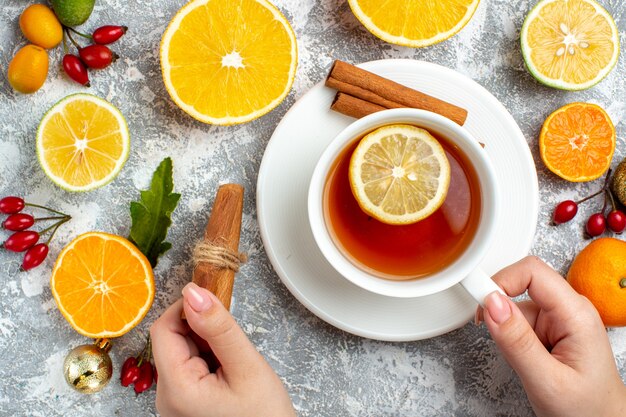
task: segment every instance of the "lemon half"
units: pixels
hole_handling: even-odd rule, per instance
[[[40,164],[47,176],[56,184],[69,191],[88,191],[102,186],[110,182],[118,175],[129,155],[130,139],[127,123],[118,109],[107,101],[89,94],[75,94],[62,99],[46,113],[39,125],[36,141],[37,153]]]
[[[610,14],[594,0],[543,0],[536,5],[527,16],[523,25],[520,36],[522,53],[528,70],[539,82],[555,88],[567,90],[580,90],[590,88],[607,76],[618,60],[620,50],[618,30],[614,21]]]

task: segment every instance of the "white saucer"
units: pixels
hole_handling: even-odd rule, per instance
[[[354,120],[328,109],[336,92],[323,86],[323,82],[314,87],[295,103],[277,127],[266,149],[260,169],[257,186],[257,208],[260,231],[267,254],[279,277],[295,297],[314,314],[334,326],[359,336],[386,341],[411,341],[437,336],[462,326],[473,318],[477,303],[458,285],[432,296],[404,299],[388,297],[370,293],[352,284],[337,273],[325,260],[315,243],[307,218],[307,193],[311,176],[317,160],[331,139]],[[382,60],[360,64],[363,68],[467,109],[469,113],[465,128],[484,144],[498,175],[505,209],[501,215],[493,245],[482,266],[486,273],[491,274],[526,255],[532,243],[538,215],[538,186],[535,166],[525,138],[511,115],[487,90],[469,78],[450,69],[430,63],[411,60]]]

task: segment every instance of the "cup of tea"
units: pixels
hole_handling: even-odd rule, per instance
[[[486,296],[493,291],[502,291],[479,267],[487,253],[495,235],[500,205],[496,174],[486,152],[477,139],[461,126],[442,116],[428,111],[415,109],[391,109],[372,114],[353,122],[334,138],[319,158],[311,179],[308,195],[308,212],[310,224],[315,240],[322,254],[337,272],[356,285],[371,292],[392,297],[417,297],[429,295],[445,290],[459,283],[482,305]],[[427,130],[442,146],[450,166],[450,182],[444,202],[434,213],[416,223],[400,225],[387,224],[377,220],[362,210],[352,192],[349,177],[350,157],[363,136],[381,127],[396,124],[411,125]]]

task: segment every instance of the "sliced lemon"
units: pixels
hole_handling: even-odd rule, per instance
[[[532,75],[543,84],[556,88],[567,90],[580,90],[590,88],[604,78],[612,69],[618,60],[619,48],[618,28],[610,14],[594,0],[543,0],[536,5],[527,16],[523,25],[520,36],[522,53],[527,67]]]
[[[450,182],[450,166],[442,145],[426,130],[410,125],[390,125],[379,128],[365,136],[356,147],[350,160],[349,177],[353,194],[362,210],[378,220],[388,224],[407,224],[414,223],[427,217],[438,209],[444,202]]]
[[[372,34],[387,42],[410,47],[425,47],[446,40],[460,31],[471,19],[479,4],[479,0],[388,0],[384,1],[376,0],[349,0],[349,4],[355,16]]]
[[[271,111],[286,97],[294,81],[297,62],[297,48],[294,32],[286,19],[275,6],[265,0],[192,0],[176,14],[163,35],[160,51],[162,74],[166,89],[175,103],[184,111],[201,122],[222,125],[229,125],[251,121]]]
[[[130,145],[130,137],[126,121],[118,109],[109,102],[89,94],[75,94],[62,99],[45,114],[38,128],[36,143],[39,162],[46,175],[56,184],[69,191],[88,191],[102,186],[113,180],[119,173],[128,157]]]

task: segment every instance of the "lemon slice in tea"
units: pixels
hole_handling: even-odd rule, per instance
[[[407,224],[414,223],[427,217],[438,209],[444,202],[450,182],[450,166],[443,147],[428,131],[411,125],[389,125],[377,129],[364,137],[356,147],[351,157],[349,169],[349,178],[352,191],[361,209],[376,219],[387,224]]]
[[[69,191],[87,191],[103,186],[115,178],[122,168],[128,157],[130,145],[130,136],[126,122],[119,110],[107,101],[89,94],[75,94],[62,99],[47,112],[39,125],[36,142],[38,159],[43,170],[54,183]]]
[[[530,72],[538,81],[549,86],[566,90],[581,90],[591,87],[600,81],[612,70],[618,59],[620,46],[616,24],[610,14],[594,0],[543,0],[536,5],[527,16],[520,34],[522,52],[526,65]]]

